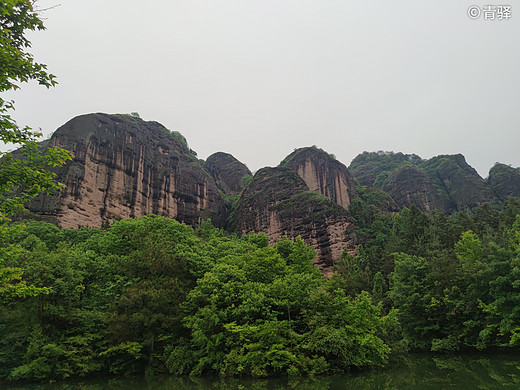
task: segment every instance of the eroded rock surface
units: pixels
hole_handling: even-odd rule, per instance
[[[330,155],[324,151],[315,147],[308,147],[296,150],[285,159],[280,165],[296,172],[305,182],[311,191],[315,191],[325,196],[343,208],[347,209],[353,196],[355,196],[355,189],[353,177],[345,165],[335,159]]]
[[[471,209],[488,202],[492,199],[492,194],[486,186],[484,179],[468,164],[463,155],[441,155],[425,160],[414,154],[408,154],[388,152],[364,152],[354,159],[349,168],[361,184],[381,189],[389,193],[399,206],[409,206],[413,204],[423,211],[439,210],[445,212],[453,212],[467,209]]]
[[[75,159],[57,170],[59,181],[67,186],[61,194],[39,197],[28,206],[30,210],[54,216],[62,227],[73,227],[84,226],[99,227],[106,221],[140,216],[151,213],[177,219],[188,224],[195,224],[202,218],[210,218],[218,227],[226,217],[228,205],[219,193],[213,180],[203,169],[195,154],[188,147],[185,139],[178,133],[169,131],[158,122],[146,122],[138,118],[126,115],[89,114],[72,119],[53,134],[50,144],[72,150]]]
[[[456,211],[460,210],[471,209],[490,201],[492,197],[490,192],[487,188],[484,180],[466,161],[463,155],[457,154],[455,155],[442,155],[431,158],[420,165],[422,169],[431,175],[434,179],[438,179],[441,187],[445,190],[450,203],[450,209],[447,211]]]
[[[411,165],[407,165],[390,174],[384,183],[382,189],[389,194],[400,207],[415,205],[422,211],[427,212],[435,210],[447,211],[450,205],[444,191],[435,186],[431,177],[426,173]]]
[[[272,244],[280,238],[285,236],[291,239],[301,236],[303,240],[317,250],[315,265],[324,272],[330,274],[334,263],[345,249],[352,253],[356,251],[356,238],[353,226],[346,210],[318,192],[312,191],[303,179],[295,172],[288,168],[278,167],[276,168],[263,168],[256,173],[251,184],[246,187],[242,193],[233,217],[235,229],[242,233],[263,232],[267,234]]]

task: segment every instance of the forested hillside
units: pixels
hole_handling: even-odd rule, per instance
[[[165,217],[148,216],[116,222],[109,228],[64,229],[39,221],[2,227],[2,244],[6,270],[23,270],[23,285],[19,274],[2,276],[0,287],[0,377],[4,380],[35,380],[104,374],[152,373],[241,375],[264,376],[279,374],[302,375],[343,372],[354,368],[385,365],[391,357],[410,350],[445,352],[518,348],[520,341],[520,285],[520,200],[509,199],[500,210],[486,207],[449,216],[436,212],[426,214],[414,207],[393,215],[386,211],[388,194],[362,187],[349,208],[361,243],[355,258],[346,252],[335,265],[336,273],[328,279],[311,265],[316,252],[301,241],[282,238],[271,248],[265,235],[232,236],[206,222],[196,229]],[[35,296],[22,298],[16,295],[17,287],[31,290]]]
[[[63,229],[41,222],[31,222],[2,229],[2,242],[10,254],[6,266],[24,268],[23,278],[26,284],[46,288],[33,298],[19,299],[10,293],[16,280],[0,283],[0,378],[9,380],[62,378],[91,375],[100,372],[113,374],[148,373],[246,375],[263,376],[281,373],[299,375],[343,371],[350,368],[385,364],[391,349],[388,331],[394,329],[396,322],[395,312],[385,315],[369,293],[348,297],[333,279],[327,280],[312,264],[316,252],[301,241],[279,240],[274,247],[268,247],[266,235],[247,235],[240,238],[230,237],[207,222],[195,229],[164,217],[148,216],[116,222],[109,230],[82,228],[78,230]]]

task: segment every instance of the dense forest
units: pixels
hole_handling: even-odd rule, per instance
[[[254,234],[239,237],[216,228],[208,221],[195,228],[164,217],[150,216],[119,221],[104,229],[62,229],[44,222],[32,221],[1,226],[3,267],[0,282],[0,379],[5,380],[40,380],[106,374],[244,375],[265,376],[278,374],[307,375],[344,372],[351,369],[384,365],[393,357],[408,351],[450,352],[517,348],[520,342],[520,200],[510,199],[499,208],[484,207],[454,214],[424,213],[413,207],[394,214],[383,210],[389,197],[378,190],[360,187],[360,196],[353,201],[349,211],[356,224],[360,245],[356,257],[344,252],[332,277],[327,278],[311,265],[316,252],[299,240],[281,239],[271,248],[266,235]]]

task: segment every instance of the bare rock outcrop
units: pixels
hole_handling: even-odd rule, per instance
[[[42,195],[28,205],[31,211],[54,216],[62,227],[92,226],[96,228],[109,221],[131,217],[136,217],[151,213],[177,219],[188,224],[195,224],[202,218],[211,218],[216,225],[222,225],[228,206],[211,178],[203,169],[194,152],[190,150],[183,136],[179,133],[170,131],[157,122],[147,122],[129,115],[90,114],[76,117],[58,129],[51,138],[50,145],[62,147],[74,152],[74,160],[57,169],[58,179],[67,186],[60,194]]]
[[[271,245],[280,238],[285,236],[291,239],[301,236],[304,241],[317,250],[315,265],[327,274],[331,273],[334,262],[340,258],[342,252],[346,249],[352,253],[356,251],[356,239],[354,228],[346,210],[318,192],[312,191],[302,178],[293,170],[281,167],[275,168],[263,168],[256,173],[252,182],[243,190],[233,217],[234,228],[242,233],[261,232],[268,234]]]
[[[315,191],[325,196],[343,208],[347,209],[352,199],[356,194],[353,176],[349,171],[346,166],[324,151],[316,147],[299,148],[289,155],[280,165],[296,172],[305,182],[311,191]]]

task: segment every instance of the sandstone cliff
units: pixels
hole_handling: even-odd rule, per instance
[[[242,233],[257,232],[263,232],[267,234],[271,243],[284,236],[293,239],[300,235],[304,241],[316,249],[318,254],[314,264],[326,273],[330,273],[334,263],[345,249],[354,253],[356,249],[355,244],[356,238],[352,223],[346,210],[319,193],[311,190],[302,178],[291,169],[279,167],[277,168],[263,168],[256,173],[252,182],[243,190],[233,217],[234,228]]]
[[[299,148],[285,158],[280,165],[290,169],[297,173],[305,182],[311,191],[315,191],[325,196],[343,208],[347,210],[352,198],[356,194],[353,177],[345,165],[340,162],[324,151],[315,147]]]
[[[221,152],[217,152],[208,157],[204,164],[204,168],[209,172],[214,179],[217,185],[225,194],[232,195],[240,193],[244,186],[244,179],[253,175],[246,165],[242,163],[230,154]]]
[[[27,206],[30,210],[54,219],[63,227],[99,226],[110,221],[153,213],[195,225],[203,218],[211,218],[215,225],[229,227],[241,233],[265,232],[272,243],[284,236],[294,239],[298,236],[317,250],[316,265],[328,273],[345,248],[353,254],[356,250],[356,237],[348,209],[357,193],[350,169],[322,150],[315,147],[297,149],[281,162],[278,168],[261,168],[253,178],[246,166],[229,154],[220,152],[212,155],[204,162],[198,159],[181,134],[168,130],[157,122],[146,122],[130,115],[91,114],[74,118],[55,132],[47,145],[64,147],[74,152],[74,160],[56,169],[59,180],[67,186],[61,194],[41,195]],[[387,152],[365,153],[353,159],[351,167],[358,181],[367,187],[361,187],[360,193],[371,199],[375,197],[379,208],[392,214],[398,207],[416,205],[423,211],[441,210],[448,212],[472,208],[490,201],[493,194],[502,201],[509,196],[520,196],[520,170],[498,164],[493,167],[486,183],[461,155],[439,156],[425,161],[416,155]]]
[[[90,114],[74,118],[56,131],[50,141],[51,146],[58,146],[73,151],[75,159],[57,170],[59,180],[67,186],[62,193],[49,196],[41,196],[28,205],[30,210],[54,216],[62,227],[94,226],[99,227],[106,221],[140,216],[151,213],[170,217],[189,224],[195,224],[202,218],[211,218],[216,225],[221,225],[227,212],[228,205],[220,194],[213,180],[203,169],[195,154],[188,147],[185,139],[178,133],[169,131],[158,122],[149,122],[127,115]]]

